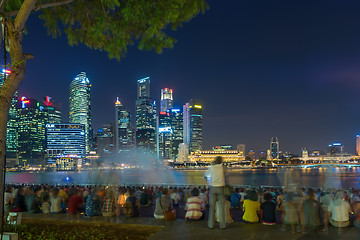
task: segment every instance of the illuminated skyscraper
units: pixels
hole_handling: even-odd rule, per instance
[[[279,157],[279,142],[277,137],[272,137],[270,144],[270,155],[271,159],[278,159]]]
[[[163,88],[165,89],[161,89],[161,95],[160,108],[160,112],[165,112],[173,107],[173,90],[168,88]]]
[[[130,113],[126,108],[126,107],[122,105],[118,98],[117,99],[115,103],[115,148],[117,152],[132,149],[134,146],[134,133],[133,129],[131,125],[131,117]]]
[[[92,148],[92,140],[93,134],[91,122],[91,99],[90,95],[91,85],[89,80],[87,77],[85,72],[82,72],[76,76],[73,80],[70,85],[69,108],[70,108],[69,113],[69,119],[70,123],[75,123],[84,124],[85,128],[86,150],[87,154]]]
[[[136,101],[136,146],[138,149],[142,149],[153,154],[157,153],[156,148],[156,103],[150,96],[150,78],[146,77],[137,81],[138,85],[138,97]]]
[[[245,144],[239,144],[238,146],[237,144],[237,149],[239,153],[239,155],[245,158],[246,152],[245,153],[246,149],[246,148]]]
[[[184,108],[183,115],[184,140],[184,143],[189,145],[189,149],[191,153],[192,152],[198,151],[202,149],[202,104],[198,101],[192,99],[190,102],[185,104],[183,110]]]
[[[19,165],[23,166],[30,164],[38,165],[44,163],[45,151],[46,147],[45,134],[46,122],[44,109],[37,100],[33,99],[27,99],[26,97],[22,97],[18,104],[18,151]]]
[[[360,137],[359,133],[356,137],[356,152],[359,157],[360,155]]]
[[[17,143],[18,145],[17,138],[17,118],[18,118],[16,106],[17,104],[17,96],[18,92],[16,91],[13,98],[11,102],[11,106],[9,110],[8,120],[7,125],[6,146],[6,154],[7,158],[11,158],[16,160],[17,156]],[[9,70],[3,69],[0,73],[0,87],[2,86],[5,79],[12,72]]]
[[[169,111],[165,112],[160,112],[159,116],[158,137],[159,157],[166,159],[168,159],[171,157],[172,143],[173,131],[171,123],[171,117]]]
[[[43,109],[45,113],[46,117],[46,123],[60,123],[62,122],[62,118],[60,109],[55,105],[51,97],[47,96],[44,99],[43,103],[44,107]]]
[[[115,145],[114,126],[113,124],[106,124],[102,126],[104,127],[98,129],[97,136],[97,153],[102,157],[106,156],[106,154],[108,154],[113,153],[115,149]]]
[[[178,158],[179,150],[179,145],[183,143],[183,114],[180,109],[175,108],[171,108],[173,109],[169,110],[171,118],[171,125],[173,133],[172,136],[172,141],[171,148],[172,148],[170,157],[175,160]]]

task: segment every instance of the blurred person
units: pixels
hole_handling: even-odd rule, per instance
[[[338,227],[339,232],[343,228],[349,226],[350,222],[349,221],[349,215],[352,211],[349,202],[345,200],[345,196],[343,192],[339,191],[336,194],[335,199],[330,202],[329,206],[330,218],[330,222],[334,227]]]
[[[84,203],[83,198],[83,194],[81,190],[77,190],[69,199],[68,203],[68,207],[67,211],[69,214],[73,214],[78,213],[83,211],[83,205]]]
[[[101,215],[101,213],[102,207],[101,209],[102,204],[100,198],[96,193],[96,189],[94,188],[89,195],[86,200],[85,211],[85,215],[90,217],[93,216],[97,216]]]
[[[176,187],[175,187],[172,192],[171,191],[170,197],[173,201],[173,205],[174,207],[178,207],[179,206],[180,196]]]
[[[288,192],[285,197],[284,202],[284,214],[283,219],[282,231],[286,231],[286,225],[290,225],[291,227],[291,233],[295,233],[296,231],[296,226],[300,223],[299,208],[299,203],[298,198],[295,193],[291,192]]]
[[[209,203],[208,198],[208,192],[206,188],[204,188],[206,187],[202,188],[200,193],[199,196],[202,200],[203,201],[205,206],[208,206]]]
[[[41,201],[41,188],[39,187],[35,189],[35,192],[34,197],[32,201],[31,205],[29,209],[29,213],[41,213],[42,202]]]
[[[42,213],[47,214],[51,213],[50,212],[50,206],[51,208],[50,200],[50,196],[48,192],[47,193],[43,195],[43,200],[41,208],[42,212]]]
[[[213,164],[209,168],[205,175],[209,181],[210,191],[209,195],[210,201],[210,205],[208,223],[208,228],[214,228],[215,222],[215,213],[216,203],[218,200],[220,205],[219,218],[220,224],[220,228],[226,228],[225,207],[225,195],[224,197],[225,179],[226,171],[225,166],[222,165],[222,157],[219,156],[215,158]]]
[[[129,196],[126,200],[126,204],[129,203],[131,203],[132,210],[132,214],[127,217],[139,217],[140,215],[139,209],[140,205],[140,202],[135,195],[135,189],[131,189],[129,192]]]
[[[323,231],[328,231],[328,228],[330,217],[329,207],[330,203],[333,199],[333,195],[331,194],[329,189],[326,189],[324,193],[320,195],[320,200],[321,210],[322,208],[324,218],[323,219],[323,224],[324,226]]]
[[[50,212],[53,213],[58,213],[62,212],[62,204],[63,200],[61,196],[59,196],[59,190],[58,188],[54,188],[50,195],[50,205],[51,203]]]
[[[7,186],[5,191],[4,198],[4,218],[7,219],[7,217],[11,210],[13,202],[13,198],[12,193],[13,188],[11,186]]]
[[[111,217],[116,215],[116,203],[114,193],[112,190],[108,189],[107,189],[104,200],[102,208],[102,214],[103,216],[107,216]]]
[[[319,214],[320,203],[317,200],[317,198],[313,189],[311,188],[309,188],[307,193],[305,201],[303,202],[304,216],[304,220],[305,226],[313,227],[317,227],[321,225]]]
[[[22,212],[27,210],[25,202],[24,190],[21,186],[20,188],[18,188],[16,192],[17,192],[16,197],[15,195],[13,207],[11,211],[14,212]]]

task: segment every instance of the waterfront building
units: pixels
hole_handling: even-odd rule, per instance
[[[173,107],[170,111],[171,120],[172,134],[171,152],[170,157],[174,160],[178,158],[179,151],[179,147],[183,142],[183,114],[180,109],[174,108]]]
[[[223,162],[226,163],[235,163],[240,162],[244,160],[243,156],[240,154],[238,150],[217,149],[212,149],[214,150],[203,150],[192,152],[191,153],[190,158],[190,162],[205,163],[211,164],[217,156],[221,156],[223,158]]]
[[[98,129],[97,136],[97,154],[101,157],[103,157],[107,155],[108,154],[114,153],[115,149],[115,143],[114,128],[113,124],[106,124],[102,126],[104,127]]]
[[[125,106],[122,105],[122,104],[117,97],[115,104],[115,148],[116,152],[124,151],[128,151],[134,147],[134,132],[131,123],[131,117],[130,113]]]
[[[237,144],[237,149],[241,155],[245,158],[246,152],[246,148],[245,144],[239,144],[238,146]]]
[[[270,144],[270,155],[271,159],[279,159],[279,142],[277,137],[272,137]]]
[[[343,146],[341,143],[333,143],[328,146],[328,152],[330,156],[340,155],[344,153]]]
[[[157,123],[156,114],[156,103],[150,96],[150,79],[151,78],[148,77],[137,80],[138,88],[138,94],[136,102],[136,130],[135,134],[136,138],[136,146],[137,148],[155,155],[157,151],[156,140],[156,127]]]
[[[61,171],[73,171],[81,167],[84,161],[84,158],[81,157],[76,155],[60,155],[56,157],[56,170]]]
[[[85,72],[82,72],[76,76],[72,81],[70,85],[69,108],[70,108],[69,113],[69,119],[70,123],[80,124],[84,124],[85,128],[86,150],[87,154],[92,148],[92,143],[93,133],[91,121],[91,85],[89,80]]]
[[[18,138],[17,133],[18,124],[17,123],[18,116],[17,109],[17,96],[18,92],[16,91],[12,99],[11,104],[9,111],[6,134],[6,158],[8,163],[10,159],[10,161],[13,162],[17,162],[17,147],[18,143],[17,138]],[[10,73],[11,75],[11,71],[7,69],[3,69],[0,73],[0,88],[3,84],[6,77],[7,78]]]
[[[184,109],[183,113],[184,143],[188,144],[189,146],[189,151],[191,152],[200,151],[202,148],[202,105],[199,101],[191,99],[191,101],[190,102],[185,104],[183,108]]]
[[[18,109],[18,148],[17,146],[18,154],[18,162],[20,166],[35,165],[40,165],[44,163],[45,155],[46,144],[45,137],[46,119],[46,115],[43,108],[37,100],[33,99],[28,99],[25,97],[21,97],[21,99],[18,103],[17,109]]]
[[[256,154],[254,150],[250,149],[248,153],[248,155],[249,159],[254,160],[256,159]]]
[[[302,151],[302,157],[303,159],[307,159],[309,157],[308,150],[305,148],[303,148]]]
[[[267,157],[267,155],[266,151],[260,151],[258,154],[258,158],[263,160],[264,159],[268,158]]]
[[[70,156],[74,155],[84,158],[86,154],[85,139],[85,124],[56,123],[47,123],[46,126],[46,143],[48,163],[54,162],[61,156]]]
[[[44,98],[43,105],[43,110],[45,113],[46,124],[47,123],[60,123],[62,122],[62,118],[60,109],[59,108],[54,102],[51,97],[47,96]]]
[[[169,159],[171,158],[172,146],[172,140],[173,134],[172,123],[170,113],[169,111],[165,112],[161,112],[159,113],[158,128],[158,142],[159,156],[160,158]]]
[[[165,112],[170,109],[173,108],[173,90],[168,88],[163,88],[165,89],[161,89],[161,93],[160,108],[160,112]]]
[[[359,157],[360,155],[360,137],[359,133],[356,137],[356,152]]]
[[[213,150],[220,150],[218,149],[225,150],[233,150],[233,146],[231,145],[219,145],[214,147],[213,146]]]

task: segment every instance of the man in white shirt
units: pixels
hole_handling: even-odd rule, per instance
[[[349,202],[344,200],[344,193],[339,191],[336,195],[335,199],[331,201],[330,202],[328,209],[331,214],[330,222],[333,226],[341,228],[343,227],[347,227],[349,224],[349,215],[352,211]]]
[[[220,224],[220,228],[226,228],[225,209],[225,198],[224,194],[225,184],[225,168],[222,164],[222,159],[219,155],[215,160],[212,166],[211,165],[205,175],[209,181],[210,191],[209,197],[210,199],[210,205],[208,223],[208,228],[214,228],[215,222],[215,211],[216,203],[218,200],[221,207],[219,216]]]

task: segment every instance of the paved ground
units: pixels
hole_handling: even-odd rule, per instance
[[[186,221],[182,219],[178,219],[175,221],[171,221],[157,220],[151,217],[127,218],[123,216],[117,217],[104,217],[100,216],[94,217],[85,217],[82,215],[72,217],[66,214],[33,214],[23,213],[23,218],[44,219],[89,222],[106,222],[132,224],[153,225],[164,226],[164,228],[149,239],[150,240],[184,240],[188,239],[195,240],[210,240],[214,239],[227,240],[243,239],[248,240],[267,239],[286,240],[290,240],[294,239],[299,240],[341,240],[355,240],[360,239],[360,230],[355,228],[347,228],[342,232],[339,233],[336,228],[330,228],[328,233],[320,232],[308,229],[306,234],[298,233],[293,234],[288,231],[280,231],[281,225],[279,224],[272,226],[266,226],[259,224],[247,224],[240,222],[231,223],[227,229],[208,229],[207,226],[206,221]]]

